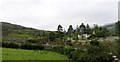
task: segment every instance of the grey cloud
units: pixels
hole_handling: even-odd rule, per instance
[[[117,21],[117,13],[118,0],[1,0],[2,3],[0,3],[0,13],[3,13],[1,14],[0,15],[0,19],[4,21],[18,24],[29,27],[31,27],[39,29],[51,30],[55,30],[57,29],[57,25],[60,24],[66,28],[66,30],[71,23],[74,27],[75,27],[83,22],[83,23],[92,25],[98,23],[96,24],[103,25],[112,22]]]

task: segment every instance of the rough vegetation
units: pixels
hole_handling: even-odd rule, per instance
[[[92,28],[88,25],[90,24],[84,25],[84,23],[83,23],[79,26],[78,26],[74,29],[71,24],[66,32],[66,30],[63,30],[63,27],[60,25],[58,25],[57,31],[51,31],[39,30],[31,28],[28,28],[17,25],[12,24],[4,22],[2,22],[3,26],[2,25],[3,31],[3,38],[2,47],[10,48],[25,49],[38,51],[41,50],[45,50],[55,52],[57,52],[61,54],[66,55],[69,59],[74,61],[89,62],[111,62],[115,61],[116,58],[111,57],[114,55],[117,55],[118,62],[120,54],[119,56],[119,54],[120,50],[118,45],[120,45],[119,39],[118,38],[119,34],[117,35],[113,35],[115,36],[114,38],[112,33],[105,27],[100,27],[97,25],[96,25]],[[119,28],[117,29],[116,30],[118,34],[120,32],[119,27],[119,22],[116,23],[116,28]],[[112,37],[112,41],[111,39]]]

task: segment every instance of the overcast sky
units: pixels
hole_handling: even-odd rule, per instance
[[[92,26],[93,24],[97,24],[102,25],[109,23],[116,22],[118,18],[118,1],[120,0],[0,0],[0,21],[13,23],[14,24],[23,25],[21,26],[31,27],[39,29],[50,30],[56,30],[58,25],[60,24],[66,29],[67,29],[69,25],[73,25],[74,28],[82,23],[89,24]]]

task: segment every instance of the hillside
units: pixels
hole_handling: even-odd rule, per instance
[[[112,24],[108,24],[104,26],[102,26],[108,29],[112,35],[116,35],[115,27],[115,23],[110,23]]]
[[[29,38],[34,38],[38,36],[40,36],[44,31],[44,34],[50,32],[48,31],[38,30],[33,28],[29,28],[22,26],[18,25],[5,22],[1,22],[2,24],[2,29],[3,41],[24,41]]]
[[[79,38],[77,39],[76,33],[69,33],[72,35],[64,35],[67,34],[62,32],[44,31],[31,28],[29,28],[17,25],[4,22],[2,22],[3,33],[3,37],[2,39],[6,42],[2,42],[2,47],[7,48],[27,49],[28,49],[27,51],[28,53],[28,50],[32,50],[36,51],[41,50],[45,50],[59,53],[67,56],[69,59],[74,60],[83,60],[80,62],[98,62],[96,61],[105,62],[109,62],[113,61],[113,58],[111,57],[115,56],[119,58],[117,55],[117,50],[116,46],[118,46],[117,41],[118,39],[113,38],[113,36],[109,37],[109,36],[105,34],[109,34],[108,30],[104,29],[100,27],[96,27],[96,29],[93,29],[92,32],[95,31],[95,34],[90,34],[94,36],[92,36],[88,38],[84,38],[84,37],[79,39]],[[21,54],[25,52],[22,52],[26,50],[16,50],[6,49],[2,49],[7,53],[3,53],[3,58],[8,59],[6,58],[15,59],[13,58],[18,59],[20,58],[16,58],[16,54],[20,56],[22,56],[18,54],[20,53]],[[38,58],[32,58],[34,53],[33,52],[29,52],[28,55],[25,55],[23,54],[23,58],[24,56],[26,60],[27,58],[25,57],[30,57],[30,59],[34,59],[35,60],[40,59],[37,55],[41,55],[45,53],[40,54],[41,52],[39,51],[40,53],[35,56]],[[115,29],[115,25],[113,23],[112,25],[108,24],[109,25],[102,26],[105,27],[111,31],[111,33],[116,32],[111,30]],[[48,57],[46,53],[44,56],[49,58],[49,55]],[[15,52],[19,52],[13,55],[12,53]],[[54,56],[55,55],[51,55],[50,57]],[[110,54],[108,53],[112,53],[112,55]],[[13,56],[9,56],[12,54]],[[79,32],[80,31],[76,32],[79,33]],[[82,33],[81,35],[83,36]],[[13,42],[8,42],[11,41]],[[71,31],[73,31],[72,29]],[[45,60],[47,60],[46,58]],[[26,51],[25,53],[26,54]],[[55,57],[56,59],[56,56]]]

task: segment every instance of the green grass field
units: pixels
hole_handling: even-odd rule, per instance
[[[68,58],[64,55],[59,54],[54,52],[44,51],[44,50],[37,52],[36,52],[32,50],[28,50],[14,49],[6,48],[2,48],[2,60],[68,60]]]

